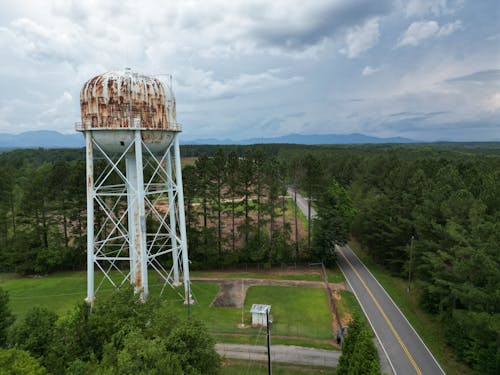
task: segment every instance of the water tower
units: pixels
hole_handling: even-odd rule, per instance
[[[144,301],[149,292],[148,269],[152,274],[160,275],[153,280],[161,280],[164,288],[168,285],[175,287],[181,285],[179,275],[183,276],[185,302],[190,304],[189,270],[180,154],[178,136],[182,130],[176,120],[176,105],[171,86],[163,84],[159,79],[138,74],[128,70],[105,73],[91,79],[84,84],[80,96],[82,123],[77,125],[77,130],[83,133],[86,143],[87,223],[87,301],[91,303],[102,284],[107,281],[117,288],[129,281]],[[95,270],[102,271],[102,278],[96,284]]]

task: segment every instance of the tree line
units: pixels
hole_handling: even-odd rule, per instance
[[[297,157],[288,161],[271,152],[273,148],[265,146],[254,148],[218,148],[206,154],[200,154],[194,163],[183,166],[184,191],[188,245],[193,268],[226,266],[241,263],[263,263],[268,265],[286,262],[304,262],[323,259],[320,244],[313,241],[313,232],[287,192],[287,187],[292,186],[308,197],[310,203],[319,196],[323,185],[315,157]],[[53,271],[83,269],[86,261],[86,198],[84,153],[79,150],[38,150],[17,150],[0,154],[0,271],[27,274],[42,274]],[[103,212],[96,206],[96,223],[102,219]],[[93,165],[98,171],[101,165],[97,160]]]
[[[322,198],[324,204],[318,205],[322,221],[318,219],[316,232],[331,230],[330,224],[334,225],[337,240],[348,239],[350,226],[342,218],[336,228],[333,222],[325,221],[327,217],[345,217],[350,219],[352,215],[346,215],[351,205],[344,188],[332,179],[330,183],[323,179],[314,156],[296,157],[289,161],[266,153],[262,148],[248,149],[240,155],[233,149],[226,151],[220,147],[213,155],[201,154],[193,165],[184,166],[183,173],[190,258],[201,266],[210,267],[240,263],[264,263],[269,265],[290,262],[333,260],[331,244],[311,233],[311,226],[306,223],[310,220],[298,219],[299,213],[294,201],[294,193],[290,196],[287,188],[299,190],[308,198],[308,202]],[[344,210],[340,216],[332,212],[337,209]],[[331,186],[330,190],[324,186]]]

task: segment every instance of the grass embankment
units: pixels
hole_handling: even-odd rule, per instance
[[[472,370],[455,359],[455,355],[452,349],[446,344],[443,332],[443,326],[437,317],[426,312],[419,306],[418,293],[418,289],[413,289],[411,293],[407,293],[407,281],[390,275],[383,267],[375,263],[361,247],[358,243],[352,241],[349,245],[372,273],[398,306],[436,358],[444,370],[448,374],[471,374]]]
[[[321,282],[322,280],[320,269],[316,268],[307,271],[299,269],[295,271],[293,270],[286,270],[274,269],[259,271],[236,271],[232,272],[216,271],[191,271],[189,275],[193,278],[211,278],[258,279],[281,280],[296,280]]]
[[[264,375],[268,374],[267,362],[248,361],[240,360],[231,360],[224,363],[221,371],[221,375]],[[315,366],[307,366],[295,365],[279,364],[273,363],[272,368],[273,375],[293,375],[316,374],[334,375],[336,373],[335,369]]]

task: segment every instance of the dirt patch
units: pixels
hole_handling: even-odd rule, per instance
[[[242,308],[248,286],[240,281],[230,280],[228,281],[219,281],[220,288],[218,293],[210,305],[210,307],[233,307]]]
[[[341,320],[342,327],[347,327],[352,319],[352,317],[351,313],[347,312],[344,312],[344,314]]]

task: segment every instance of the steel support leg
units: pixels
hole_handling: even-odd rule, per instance
[[[86,159],[87,203],[87,294],[86,301],[91,304],[93,303],[94,299],[94,194],[95,196],[94,187],[93,158],[93,145],[92,132],[88,131],[85,133],[86,149]]]
[[[137,261],[135,266],[136,274],[136,286],[138,289],[142,289],[141,298],[146,301],[149,293],[147,268],[148,270],[148,257],[146,243],[146,220],[145,213],[144,190],[143,165],[142,146],[141,130],[135,130],[135,151],[137,178],[136,198],[138,209],[138,216],[135,221],[136,235],[134,239],[134,245],[136,249]]]
[[[126,175],[127,179],[126,183],[128,211],[128,236],[129,246],[130,268],[130,283],[136,286],[136,272],[137,254],[138,250],[135,246],[134,229],[136,225],[135,221],[138,216],[139,218],[137,196],[136,192],[137,188],[137,177],[136,160],[135,155],[131,154],[126,157]]]
[[[177,198],[178,202],[179,222],[181,245],[183,268],[183,276],[185,292],[185,303],[193,304],[193,302],[190,291],[189,262],[187,244],[187,239],[185,221],[184,201],[182,177],[181,160],[178,136],[178,132],[174,136],[174,158],[175,164],[176,184]]]
[[[178,256],[177,239],[177,229],[175,213],[175,205],[174,186],[172,172],[171,154],[170,149],[167,154],[166,162],[167,172],[167,178],[171,178],[167,183],[169,206],[170,228],[170,234],[172,250],[173,266],[173,277],[175,286],[180,285],[179,278]]]

